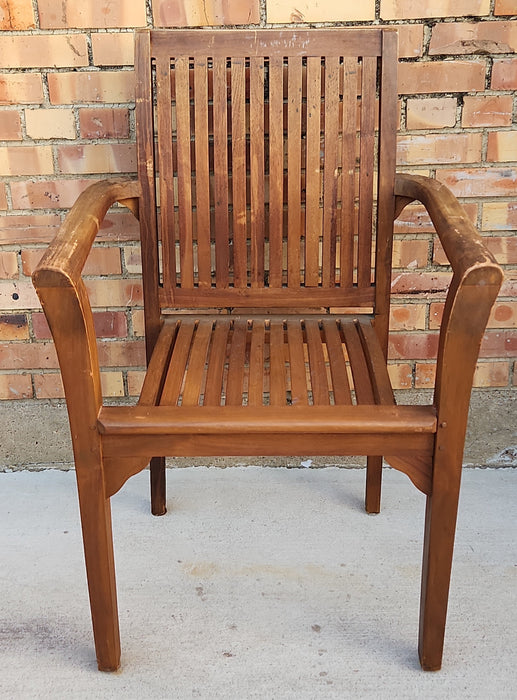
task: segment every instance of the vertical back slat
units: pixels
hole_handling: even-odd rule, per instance
[[[360,166],[359,199],[358,264],[358,287],[368,287],[371,283],[371,261],[373,210],[373,186],[375,135],[375,117],[377,57],[364,57],[362,64],[361,99],[360,140]]]
[[[307,62],[307,96],[306,159],[306,178],[305,182],[306,198],[305,259],[305,286],[311,287],[318,286],[319,282],[320,254],[320,239],[322,228],[322,214],[320,206],[321,178],[320,168],[321,138],[321,126],[320,122],[321,112],[321,57],[308,57]]]
[[[283,165],[283,124],[284,120],[283,111],[283,58],[276,56],[270,58],[269,63],[269,260],[270,286],[280,287],[282,283],[283,257],[283,184],[284,180]]]
[[[322,283],[324,287],[333,287],[335,283],[336,256],[337,216],[338,188],[339,180],[337,152],[338,148],[339,106],[339,57],[327,57],[325,64],[325,130],[324,151],[325,157],[324,180],[323,209],[323,238],[322,261]]]
[[[264,287],[264,226],[265,222],[264,213],[264,59],[260,57],[250,57],[250,175],[251,179],[250,188],[250,222],[251,254],[250,267],[252,287]]]
[[[341,164],[341,216],[340,239],[340,287],[351,287],[353,283],[355,221],[355,172],[357,129],[356,125],[357,113],[357,74],[358,64],[356,59],[351,57],[343,57],[343,90]]]
[[[174,219],[174,186],[172,140],[171,80],[170,58],[166,56],[157,61],[156,71],[157,91],[158,162],[160,201],[160,229],[162,245],[164,283],[168,286],[176,287],[176,265]]]
[[[229,223],[228,200],[228,157],[227,82],[226,58],[217,57],[213,58],[213,109],[215,117],[213,126],[214,136],[214,180],[215,210],[216,282],[219,287],[228,287],[229,281]]]
[[[302,62],[300,57],[294,56],[288,56],[288,107],[287,132],[288,146],[287,163],[288,191],[287,196],[288,212],[288,285],[297,287],[300,283],[301,245],[301,122],[302,96]]]
[[[180,249],[180,264],[181,284],[182,288],[192,288],[194,281],[192,219],[191,160],[189,71],[189,57],[181,56],[175,60],[175,89],[177,133],[177,156],[179,227],[178,234]]]
[[[247,176],[246,157],[246,116],[245,112],[246,100],[245,58],[233,58],[231,64],[231,105],[232,125],[231,134],[232,156],[232,191],[233,213],[233,254],[234,282],[236,286],[245,286],[247,282],[247,224],[246,201],[246,180]]]
[[[195,57],[194,66],[194,103],[195,137],[195,166],[196,188],[196,210],[198,265],[198,278],[200,287],[205,288],[211,285],[210,217],[209,145],[208,126],[208,96],[207,63],[206,58]]]

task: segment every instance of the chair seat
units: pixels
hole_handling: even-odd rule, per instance
[[[200,316],[194,317],[178,316],[165,321],[146,376],[139,403],[143,405],[178,406],[316,406],[366,404],[394,405],[394,399],[384,357],[369,317],[311,316],[307,317],[225,316]]]

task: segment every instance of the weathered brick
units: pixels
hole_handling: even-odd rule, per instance
[[[0,30],[25,30],[34,28],[35,24],[32,0],[0,0]]]
[[[129,396],[139,396],[141,392],[142,387],[145,376],[145,371],[131,370],[127,372],[128,386]]]
[[[422,205],[408,205],[403,211],[395,223],[395,233],[419,233],[417,234],[434,232],[434,227],[426,210]],[[478,206],[474,203],[464,203],[463,207],[470,220],[474,223],[477,221]]]
[[[1,140],[22,140],[21,120],[19,112],[12,110],[0,110],[0,136]]]
[[[498,59],[494,60],[492,72],[491,85],[492,89],[497,90],[513,90],[517,89],[517,58],[509,58],[505,59]]]
[[[517,47],[517,22],[491,21],[493,22],[474,22],[440,23],[436,24],[433,29],[429,50],[429,55],[444,54],[451,54],[456,55],[481,53],[494,54],[515,52]]]
[[[468,127],[491,126],[510,126],[512,122],[513,99],[511,95],[478,95],[474,96],[465,96],[462,115],[462,127]]]
[[[92,39],[93,61],[96,66],[126,66],[134,65],[134,34],[132,33],[93,33],[91,39]]]
[[[134,85],[135,77],[133,71],[110,71],[108,72],[74,72],[50,73],[48,77],[50,100],[52,104],[71,104],[93,102],[121,103],[134,101]]]
[[[485,335],[481,345],[480,357],[507,358],[514,358],[517,354],[517,331],[513,330],[488,330]]]
[[[143,340],[130,340],[126,341],[112,340],[104,342],[99,342],[98,346],[99,352],[99,359],[101,367],[114,367],[118,368],[125,367],[139,367],[143,368],[145,365],[145,346]]]
[[[425,98],[423,99],[409,99],[407,103],[407,114],[406,123],[408,129],[433,129],[454,126],[456,122],[457,100],[454,98]]]
[[[438,346],[438,340],[439,334],[430,332],[418,333],[394,333],[390,335],[389,348],[389,359],[431,359],[436,357]]]
[[[49,373],[42,373],[34,374],[34,386],[36,398],[41,399],[56,399],[64,397],[64,390],[61,378],[61,374],[58,372]]]
[[[33,286],[30,281],[4,281],[0,282],[0,309],[5,310],[23,310],[35,308],[39,308],[40,304]]]
[[[173,3],[169,0],[152,0],[154,27],[178,27],[224,25],[259,23],[260,17],[259,0],[243,0],[231,3],[221,3],[214,0],[177,0]]]
[[[430,304],[429,313],[429,329],[431,330],[440,328],[443,316],[444,308],[444,302],[434,302]]]
[[[417,362],[415,368],[415,388],[420,389],[432,389],[434,386],[436,375],[436,364],[432,363],[421,363]]]
[[[93,315],[96,337],[101,338],[123,338],[127,336],[127,320],[124,312],[120,311],[116,312],[112,311],[95,311]],[[32,315],[32,322],[34,337],[38,340],[47,340],[51,338],[51,333],[44,314],[40,312],[34,312]]]
[[[99,0],[95,2],[76,2],[76,0],[62,0],[58,3],[53,0],[38,0],[38,6],[41,28],[45,29],[64,28],[93,28],[140,27],[146,25],[146,17],[145,0],[119,0],[115,3],[110,0]]]
[[[103,138],[127,138],[129,135],[129,114],[127,109],[119,108],[84,108],[79,110],[80,134],[82,138],[94,139]]]
[[[494,15],[517,15],[517,8],[515,0],[495,0],[495,4]]]
[[[136,172],[136,146],[132,144],[90,144],[84,145],[57,146],[59,168],[63,173],[72,174]]]
[[[9,146],[0,148],[0,175],[5,176],[28,175],[39,175],[52,174],[54,169],[53,164],[52,151],[49,146]]]
[[[409,19],[430,18],[464,16],[462,15],[475,16],[483,16],[489,14],[490,8],[490,0],[433,0],[433,3],[428,0],[381,0],[380,11],[381,19]]]
[[[141,273],[142,269],[141,264],[141,255],[140,246],[123,247],[124,256],[125,264],[127,271],[131,274],[137,274]]]
[[[73,204],[81,192],[95,181],[86,179],[75,179],[73,180],[60,180],[38,181],[33,182],[27,181],[17,181],[11,183],[11,190],[14,209],[31,209],[70,208]]]
[[[482,228],[486,231],[508,231],[517,230],[517,202],[511,201],[509,202],[489,202],[483,203],[482,216]],[[516,240],[514,239],[502,239],[505,240]]]
[[[16,370],[21,369],[56,369],[58,365],[57,357],[53,343],[49,341],[40,343],[0,343],[0,369]]]
[[[492,309],[488,324],[488,328],[517,328],[517,302],[513,301],[506,301],[504,302],[497,302]]]
[[[116,241],[118,242],[139,240],[139,223],[132,214],[126,213],[108,213],[101,225],[97,239],[99,241]]]
[[[398,93],[403,94],[419,94],[443,92],[462,92],[479,91],[484,90],[486,65],[484,61],[457,61],[439,61],[416,63],[400,63],[398,74]]]
[[[490,132],[488,136],[487,161],[492,162],[508,162],[517,160],[517,131],[502,131],[498,132]]]
[[[457,197],[485,197],[489,192],[491,196],[513,196],[516,190],[517,182],[517,168],[499,168],[493,167],[491,168],[470,168],[453,170],[449,169],[437,170],[436,178],[448,186]]]
[[[416,58],[422,56],[423,52],[423,40],[424,24],[407,24],[397,26],[399,43],[399,57],[408,58]]]
[[[30,374],[0,374],[0,399],[5,400],[28,399],[33,397],[32,384]]]
[[[31,138],[36,139],[76,139],[75,118],[72,109],[40,109],[25,109],[25,115],[27,135]]]
[[[88,279],[86,283],[92,307],[124,307],[138,305],[142,305],[143,301],[143,294],[140,280],[128,279]]]
[[[12,104],[16,105],[23,104],[41,104],[44,99],[41,74],[29,73],[22,74],[14,73],[0,74],[0,104]]]
[[[397,162],[401,165],[412,165],[430,163],[470,163],[479,161],[481,157],[482,133],[463,133],[447,134],[433,133],[418,135],[399,135],[397,142]]]
[[[29,338],[29,331],[27,315],[23,313],[9,314],[4,313],[0,315],[0,341],[26,340]]]
[[[408,331],[413,330],[424,330],[426,318],[426,304],[405,304],[403,305],[392,305],[390,311],[390,329],[394,331],[404,330]]]
[[[124,385],[122,372],[114,371],[101,371],[100,375],[101,377],[101,387],[103,396],[111,398],[124,396]]]
[[[138,337],[144,337],[145,333],[145,324],[144,313],[142,309],[136,309],[131,311],[131,315],[133,330],[134,335]]]
[[[267,21],[273,23],[300,22],[322,22],[345,21],[365,21],[375,19],[375,0],[363,0],[359,3],[352,0],[328,0],[323,3],[316,0],[300,0],[294,5],[289,4],[282,0],[267,0]]]
[[[4,183],[0,183],[0,210],[7,210],[8,206],[7,200],[6,187]],[[7,217],[1,217],[0,220],[0,236],[1,234],[1,230],[2,228],[1,223],[1,219],[5,218]]]
[[[478,362],[474,373],[473,386],[477,388],[490,387],[504,387],[508,385],[509,373],[510,367],[508,362],[503,362]]]
[[[109,247],[94,247],[90,252],[83,270],[83,275],[116,275],[121,274],[121,267],[120,252],[119,248]],[[22,262],[23,275],[30,276],[41,259],[44,249],[24,249],[21,254]]]
[[[0,251],[0,279],[14,279],[18,278],[18,265],[17,256],[16,252],[8,251]]]
[[[60,224],[60,217],[57,215],[41,214],[43,215],[18,215],[4,216],[0,217],[0,244],[48,243],[54,236]]]
[[[412,368],[410,364],[406,363],[400,363],[394,364],[392,363],[388,365],[388,372],[392,386],[395,390],[410,389],[412,386]]]
[[[391,289],[392,294],[443,294],[448,288],[451,277],[450,273],[436,272],[413,272],[409,273],[405,272],[394,272]]]
[[[393,247],[392,264],[394,268],[402,268],[411,269],[422,268],[427,265],[428,251],[429,247],[427,241],[420,239],[416,240],[406,239],[400,240],[396,238],[393,242]]]
[[[0,68],[7,68],[19,67],[24,68],[51,67],[76,67],[87,66],[89,61],[85,35],[70,34],[66,35],[36,35],[29,35],[0,36]]]

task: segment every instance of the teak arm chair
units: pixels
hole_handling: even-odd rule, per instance
[[[503,274],[453,195],[442,184],[424,177],[395,174],[397,35],[392,29],[359,29],[206,31],[202,30],[140,31],[136,36],[138,179],[95,183],[80,196],[35,272],[33,279],[54,337],[66,394],[76,467],[93,626],[99,670],[117,670],[120,652],[109,497],[150,462],[152,513],[165,513],[165,455],[367,455],[366,511],[379,512],[382,458],[406,474],[427,497],[421,604],[419,652],[423,669],[438,670],[441,664],[462,458],[472,380],[482,335]],[[426,206],[453,269],[440,335],[434,402],[427,406],[396,406],[387,370],[387,352],[393,222],[403,208],[416,199]],[[80,274],[103,218],[115,201],[127,206],[140,221],[148,369],[137,406],[103,406],[92,312]]]

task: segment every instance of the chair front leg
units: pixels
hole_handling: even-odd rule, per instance
[[[380,513],[382,475],[382,464],[383,460],[382,456],[368,456],[367,461],[366,492],[365,501],[365,509],[367,513],[372,514]]]
[[[152,457],[150,464],[151,501],[151,511],[153,515],[158,516],[164,515],[167,511],[166,506],[166,482],[165,457]]]

